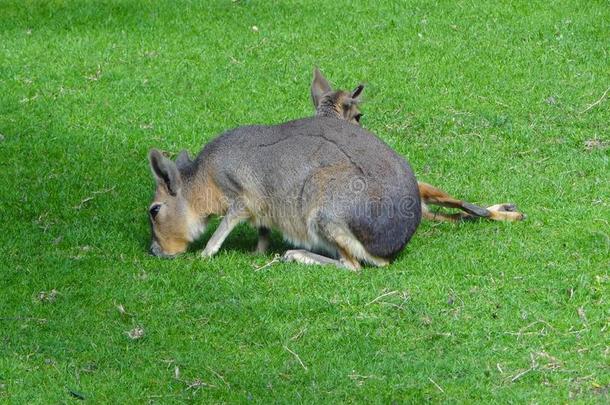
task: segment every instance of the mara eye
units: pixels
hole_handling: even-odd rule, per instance
[[[360,120],[363,115],[362,113],[359,113],[354,116],[354,117],[357,122],[360,122]]]
[[[154,204],[149,210],[150,215],[154,220],[157,215],[161,207],[161,204]]]

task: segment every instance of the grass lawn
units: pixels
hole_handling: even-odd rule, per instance
[[[82,400],[94,403],[271,403],[394,403],[417,402],[607,403],[610,399],[610,93],[610,4],[606,1],[454,1],[289,2],[271,1],[76,1],[2,0],[0,12],[0,403],[61,403]],[[314,64],[339,88],[366,82],[363,124],[410,161],[419,178],[477,204],[515,202],[529,217],[523,223],[424,224],[392,266],[353,273],[332,268],[279,263],[254,271],[288,247],[275,234],[269,256],[253,256],[257,233],[244,225],[231,235],[216,258],[203,262],[197,255],[210,232],[189,253],[171,262],[147,255],[151,235],[146,214],[154,187],[146,152],[154,146],[174,154],[185,148],[195,153],[214,136],[233,127],[255,123],[277,123],[313,114],[308,91]]]

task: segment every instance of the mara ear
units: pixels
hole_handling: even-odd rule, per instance
[[[157,149],[152,149],[149,153],[149,159],[152,172],[158,183],[164,185],[172,196],[176,196],[181,184],[181,178],[176,164],[167,158]]]
[[[363,84],[359,84],[352,92],[351,94],[351,98],[355,100],[358,100],[358,98],[361,94],[364,88],[364,86]]]
[[[315,108],[318,108],[323,96],[327,93],[331,92],[332,88],[326,79],[322,74],[316,66],[313,72],[313,79],[311,87],[311,95],[313,103]]]
[[[189,156],[188,151],[186,150],[182,150],[176,159],[176,166],[177,166],[179,170],[186,170],[192,166],[193,162]]]
[[[364,86],[363,84],[359,84],[344,100],[344,103],[348,108],[354,105],[358,105],[362,102],[362,98],[361,97]]]

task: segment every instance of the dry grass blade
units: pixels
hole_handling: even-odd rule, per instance
[[[533,368],[529,368],[517,374],[511,378],[511,382],[515,382],[522,378],[525,375],[534,370]]]
[[[281,258],[279,254],[275,254],[272,260],[261,266],[259,266],[253,265],[255,273],[256,272],[257,272],[271,266],[272,265],[279,262],[281,259]]]
[[[504,332],[504,334],[517,336],[520,338],[525,335],[543,335],[547,334],[544,326],[540,331],[534,332],[525,332],[529,329],[536,325],[541,324],[545,325],[547,327],[552,330],[556,329],[552,325],[545,321],[540,319],[530,323],[516,332]]]
[[[94,191],[91,196],[87,197],[82,200],[81,200],[80,204],[74,207],[74,209],[79,210],[80,210],[89,202],[94,199],[97,195],[107,193],[112,191],[117,187],[115,186],[114,186],[110,188],[97,191]]]
[[[580,112],[580,114],[582,114],[590,110],[601,103],[606,97],[608,93],[609,91],[610,93],[610,88],[609,86],[606,90],[598,100],[591,104],[585,109]]]
[[[307,371],[308,369],[301,359],[299,355],[290,349],[286,346],[284,346],[285,351],[286,350],[294,356],[302,367],[303,369]]]
[[[216,386],[207,383],[198,378],[194,380],[187,386],[187,390],[193,389],[196,391],[202,387],[206,387],[215,388]]]
[[[222,375],[212,369],[208,367],[205,367],[218,378],[228,387],[230,387],[230,385],[225,379]]]
[[[556,371],[562,367],[561,361],[545,352],[546,351],[540,352],[534,352],[530,353],[531,365],[528,369],[523,370],[519,372],[509,379],[511,383],[513,383],[519,380],[524,376],[533,371],[539,370]],[[542,364],[539,363],[539,360],[543,360]]]
[[[443,393],[445,393],[445,392],[441,386],[435,382],[432,378],[428,377],[429,381],[433,383],[437,389]]]
[[[349,378],[355,382],[358,386],[362,386],[367,380],[371,379],[375,379],[379,380],[379,378],[373,375],[363,375],[357,374],[354,370],[352,373],[348,375]]]
[[[300,329],[295,335],[290,338],[291,340],[295,341],[299,339],[304,335],[307,330],[307,328],[305,327],[301,329]]]
[[[397,289],[383,294],[377,297],[371,301],[364,305],[367,306],[368,306],[376,302],[385,297],[398,293]]]

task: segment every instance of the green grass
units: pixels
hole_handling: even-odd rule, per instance
[[[608,1],[396,2],[386,0],[355,5],[350,2],[208,1],[3,1],[0,11],[0,403],[60,403],[74,401],[72,390],[94,403],[257,402],[302,403],[508,402],[519,403],[608,402],[610,393],[610,170],[609,166],[610,98],[585,111],[610,85],[610,9]],[[316,64],[338,88],[367,83],[364,124],[409,160],[420,178],[477,204],[516,202],[529,219],[521,223],[423,224],[410,244],[391,267],[352,273],[331,268],[278,264],[254,271],[287,247],[276,234],[269,256],[252,256],[256,233],[244,225],[232,234],[216,258],[202,262],[195,250],[171,262],[148,256],[149,232],[146,213],[154,185],[145,154],[153,146],[175,153],[184,147],[194,152],[220,132],[247,123],[277,123],[312,114],[308,87]],[[145,337],[133,341],[125,333],[140,325]]]

